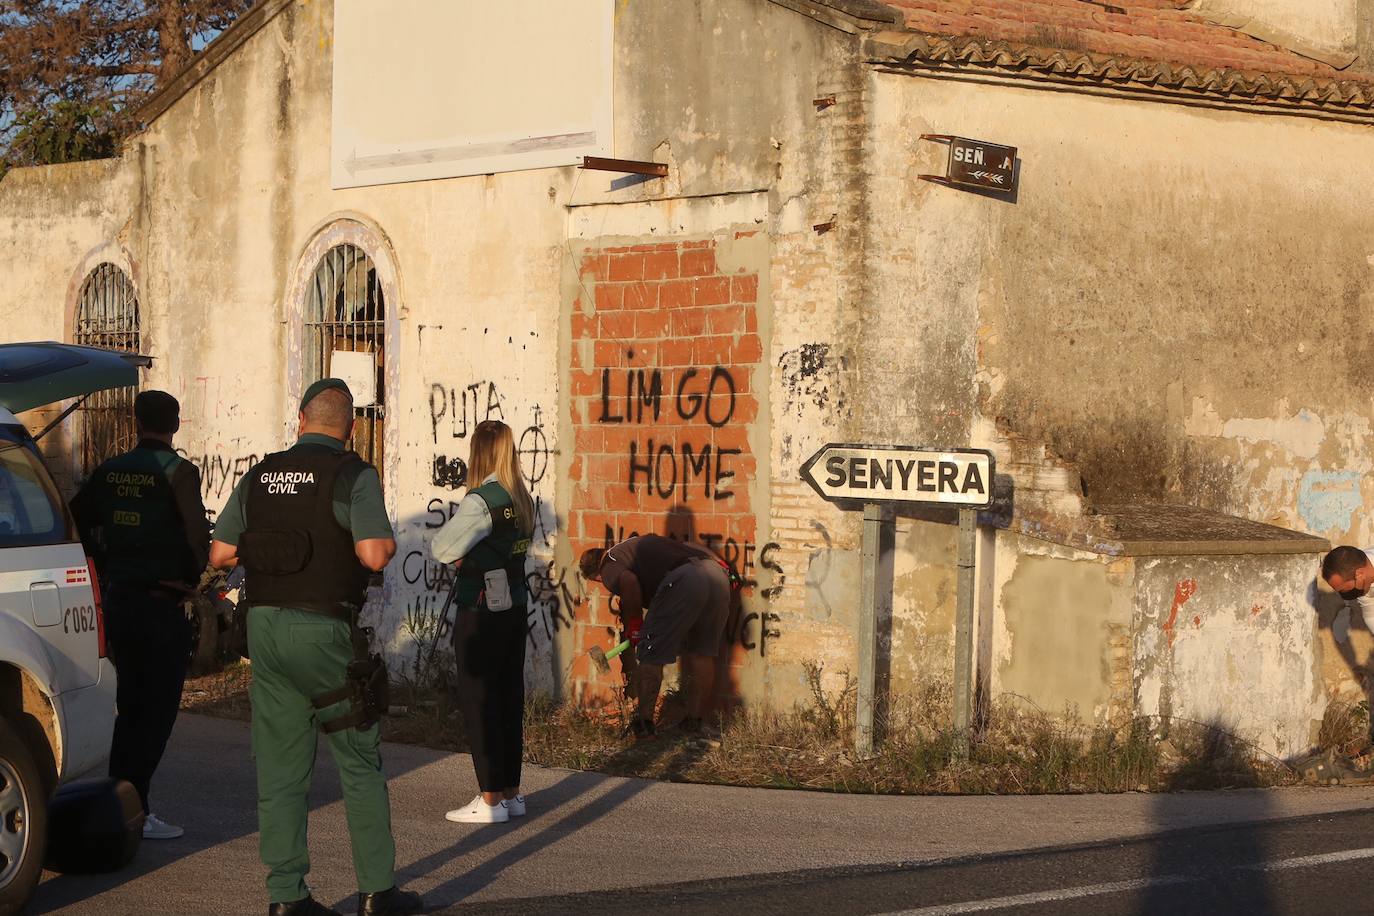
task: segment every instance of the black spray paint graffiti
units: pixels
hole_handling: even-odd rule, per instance
[[[226,498],[239,481],[261,458],[255,454],[229,456],[219,453],[209,453],[194,457],[178,449],[178,454],[196,466],[201,476],[202,496],[206,501]]]
[[[449,440],[464,439],[477,424],[488,419],[505,420],[501,396],[494,382],[477,382],[461,388],[447,388],[438,382],[431,385],[430,403],[432,435],[435,444],[439,445],[441,428]],[[522,472],[530,489],[536,488],[548,472],[554,452],[549,445],[540,407],[533,405],[533,421],[520,434],[517,441],[517,451]],[[437,454],[432,458],[431,485],[451,490],[462,489],[467,483],[467,463],[462,455]]]
[[[786,581],[785,570],[776,557],[782,546],[773,541],[759,547],[750,541],[742,543],[718,533],[699,533],[695,538],[727,563],[740,579],[744,590],[756,589],[758,585],[757,571],[761,568],[770,572],[772,585],[757,592],[765,602],[770,602],[782,592]],[[760,612],[741,613],[733,638],[747,651],[756,651],[765,656],[768,640],[781,638],[782,632],[776,627],[780,622],[779,615],[765,610]],[[608,549],[627,538],[637,536],[639,532],[625,530],[623,526],[614,527],[608,524],[604,528],[603,546]],[[752,639],[752,625],[757,622],[758,639]]]
[[[202,500],[205,504],[207,517],[213,525],[225,500],[237,484],[261,458],[255,454],[232,456],[216,453],[208,453],[197,456],[188,455],[183,449],[178,449],[176,454],[195,465],[200,473]]]
[[[697,378],[705,372],[693,366],[678,373],[676,384],[672,384],[672,370],[668,372],[669,386],[675,390],[669,414],[678,421],[691,421],[700,416],[711,428],[720,428],[730,421],[735,409],[737,385],[729,369],[715,365],[706,378]],[[664,416],[665,371],[661,369],[625,369],[623,388],[619,386],[619,372],[606,368],[602,372],[601,413],[597,420],[603,423],[631,422],[642,425],[646,408],[651,410],[651,422],[659,422]]]
[[[435,445],[439,445],[441,429],[449,439],[466,438],[471,428],[483,420],[493,418],[505,420],[500,397],[495,382],[479,381],[460,388],[449,388],[440,383],[432,383],[429,399],[433,440]]]
[[[445,592],[452,587],[454,576],[454,568],[451,564],[441,563],[435,560],[427,552],[416,549],[407,553],[402,563],[402,576],[407,584],[416,585],[422,582],[425,590],[431,592]]]
[[[533,421],[519,436],[516,449],[521,469],[529,489],[534,490],[541,482],[547,473],[553,453],[549,446],[548,438],[544,430],[540,407],[536,403],[533,407]]]
[[[778,362],[784,395],[783,414],[790,412],[800,416],[805,407],[809,406],[842,412],[847,404],[841,384],[841,373],[849,366],[846,356],[833,357],[829,343],[809,343],[783,353]]]
[[[451,499],[445,499],[438,496],[430,499],[427,506],[426,519],[424,525],[427,530],[437,530],[454,515],[460,503]]]
[[[780,620],[778,613],[766,612],[751,612],[740,617],[734,638],[748,653],[757,650],[761,657],[766,657],[768,641],[782,637],[781,631],[776,627]],[[758,635],[757,640],[750,638],[754,622],[757,622]]]
[[[574,621],[574,609],[584,601],[568,581],[568,570],[556,570],[553,561],[536,563],[527,573],[528,600],[527,609],[527,633],[532,649],[537,645],[537,634],[542,631],[544,639],[551,640],[556,632],[571,627]],[[424,589],[407,605],[406,618],[413,632],[432,633],[437,625],[439,638],[445,637],[449,631],[454,611],[450,611],[447,619],[437,619],[456,580],[456,571],[453,565],[436,561],[425,551],[415,549],[407,553],[401,564],[402,575],[406,584]]]
[[[535,645],[535,630],[541,625],[546,639],[551,639],[556,632],[571,627],[574,622],[574,609],[583,603],[584,598],[569,585],[569,569],[555,570],[555,563],[551,560],[546,564],[537,566],[527,573],[527,582],[529,601],[527,612],[527,630],[531,645]]]
[[[454,388],[435,381],[430,387],[431,432],[434,444],[463,445],[452,440],[466,440],[478,423],[490,419],[506,420],[503,396],[494,382],[485,380]],[[530,593],[527,630],[533,647],[536,632],[542,631],[547,638],[572,622],[575,605],[582,603],[564,583],[564,573],[554,574],[553,563],[532,567],[527,580]],[[556,453],[551,449],[540,405],[532,405],[532,421],[516,436],[516,449],[522,474],[532,494],[548,474]],[[415,549],[403,560],[403,574],[408,584],[446,595],[453,582],[453,567],[430,560],[427,555]],[[446,491],[461,490],[469,484],[466,455],[435,453],[431,465],[431,485]],[[455,497],[446,494],[433,496],[427,504],[424,528],[432,532],[440,528],[456,513],[459,503]],[[551,545],[556,521],[542,499],[535,493],[535,528],[532,543]],[[445,621],[437,622],[442,632],[448,626]]]
[[[456,457],[451,459],[443,455],[436,455],[433,460],[431,481],[434,486],[443,487],[449,489],[460,489],[466,485],[467,468],[466,463],[463,459]]]
[[[736,412],[738,386],[730,370],[717,365],[708,371],[691,366],[676,373],[659,369],[630,369],[622,372],[603,368],[601,383],[601,410],[596,422],[609,424],[628,423],[640,424],[649,423],[670,422],[674,424],[703,421],[711,429],[723,428]],[[679,441],[675,444],[647,439],[643,444],[633,439],[629,444],[628,490],[664,499],[688,500],[699,483],[703,499],[724,500],[734,495],[731,459],[743,450]]]

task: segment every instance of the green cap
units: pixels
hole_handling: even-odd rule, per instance
[[[320,379],[309,386],[304,393],[299,404],[299,410],[303,412],[308,403],[325,390],[334,389],[340,390],[352,397],[350,389],[344,380],[337,378],[330,377]]]

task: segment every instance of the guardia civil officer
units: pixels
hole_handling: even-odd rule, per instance
[[[109,763],[110,776],[129,781],[138,790],[145,815],[143,836],[148,839],[173,839],[183,835],[183,829],[164,822],[149,810],[149,787],[177,717],[189,657],[192,627],[181,603],[198,583],[206,564],[210,528],[201,498],[201,479],[196,467],[178,456],[171,445],[180,425],[179,402],[167,392],[150,390],[138,394],[133,405],[138,439],[135,449],[101,463],[70,504],[84,543],[95,562],[101,583],[107,642],[117,676],[117,712]]]
[[[252,738],[257,771],[261,859],[268,867],[269,916],[316,916],[336,913],[313,899],[304,881],[310,867],[307,845],[307,795],[315,757],[317,728],[325,732],[340,774],[358,889],[358,912],[367,916],[423,912],[420,896],[396,888],[389,802],[379,749],[378,711],[356,681],[369,670],[365,641],[355,627],[370,572],[383,570],[396,551],[376,469],[345,448],[354,420],[352,396],[343,380],[327,378],[310,385],[300,403],[298,442],[288,450],[267,456],[238,483],[218,518],[210,555],[212,565],[227,569],[243,562],[249,603],[248,646],[252,663]],[[370,669],[384,680],[385,670]]]
[[[467,473],[470,487],[451,519],[436,533],[431,550],[439,562],[457,562],[453,643],[457,666],[459,695],[480,792],[467,806],[446,812],[446,819],[462,823],[498,823],[527,814],[520,788],[523,750],[524,678],[527,592],[525,562],[534,522],[534,503],[524,484],[510,428],[500,421],[488,420],[476,425],[471,443]]]

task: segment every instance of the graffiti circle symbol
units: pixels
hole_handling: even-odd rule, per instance
[[[517,449],[517,452],[521,459],[522,470],[530,486],[534,487],[542,480],[547,471],[550,453],[546,436],[540,426],[530,426],[521,435]]]

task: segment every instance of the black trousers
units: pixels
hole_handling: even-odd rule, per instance
[[[109,776],[128,781],[138,790],[146,814],[151,779],[161,759],[176,720],[188,664],[191,628],[179,601],[165,593],[111,585],[103,603],[110,656],[117,672],[117,713],[110,756]]]
[[[523,747],[524,669],[527,633],[525,609],[516,607],[498,612],[461,609],[456,614],[453,643],[458,672],[459,705],[464,719],[479,787],[484,792],[496,792],[520,785]]]

